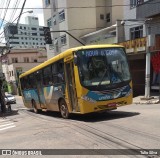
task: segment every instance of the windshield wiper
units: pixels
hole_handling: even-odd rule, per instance
[[[105,68],[105,70],[100,81],[97,86],[98,88],[100,86],[105,76],[108,69],[109,68]]]

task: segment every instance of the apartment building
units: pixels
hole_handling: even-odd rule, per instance
[[[25,16],[25,24],[18,24],[18,27],[17,34],[13,35],[13,31],[16,31],[14,27],[11,27],[17,25],[12,23],[7,23],[5,26],[4,30],[5,40],[8,47],[19,48],[36,48],[45,47],[44,35],[43,26],[39,26],[39,21],[38,17],[31,16],[27,16],[26,18]]]
[[[151,61],[150,59],[151,65],[151,90],[159,90],[160,78],[160,28],[160,10],[159,3],[160,5],[160,0],[146,0],[143,4],[137,7],[137,17],[142,18],[143,18],[147,19],[146,24],[146,29],[147,35],[150,35],[154,37],[154,38],[151,39],[153,44],[154,44],[154,47],[150,47],[149,50],[151,54]]]
[[[0,59],[2,62],[2,70],[5,76],[6,81],[11,88],[10,89],[12,93],[17,94],[17,90],[18,74],[19,74],[28,70],[42,63],[47,60],[47,54],[45,49],[30,49],[26,48],[24,49],[20,48],[22,49],[13,49],[8,52],[7,53],[0,57]]]
[[[88,35],[89,34],[105,28],[111,26],[115,24],[117,19],[121,19],[123,15],[123,8],[121,7],[120,6],[118,10],[117,7],[112,7],[112,5],[122,4],[123,0],[119,0],[118,2],[115,0],[80,0],[82,1],[76,0],[43,0],[43,4],[44,10],[44,17],[45,25],[49,27],[52,32],[53,43],[54,44],[50,46],[53,48],[48,55],[50,57],[55,55],[69,48],[82,45],[66,33],[64,32],[53,32],[56,31],[65,30],[67,31],[79,40],[86,44],[91,43],[90,41],[94,41],[96,40],[101,37],[101,33],[100,33],[98,38],[93,40],[92,36],[92,34],[90,38]],[[108,37],[112,36],[112,37],[115,36],[115,29],[117,29],[113,26],[113,29],[111,28],[110,36],[108,34]],[[106,36],[106,37],[103,38],[107,38],[107,35]],[[113,42],[113,40],[109,41]],[[53,9],[48,9],[51,8]]]

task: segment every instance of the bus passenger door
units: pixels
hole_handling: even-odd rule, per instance
[[[43,89],[42,80],[42,71],[40,70],[36,72],[36,76],[37,86],[37,91],[39,102],[41,109],[47,109],[45,101]]]
[[[76,112],[77,110],[78,105],[77,98],[76,88],[75,83],[74,68],[73,60],[71,61],[70,61],[66,63],[65,64],[65,72],[66,82],[67,88],[68,92],[67,90],[68,95],[68,99],[73,112]]]

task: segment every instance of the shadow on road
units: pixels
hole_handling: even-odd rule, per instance
[[[10,110],[12,111],[8,111],[5,113],[0,112],[0,117],[6,117],[15,115],[19,115],[18,110]]]
[[[107,112],[99,113],[83,114],[84,115],[80,114],[71,114],[70,118],[69,118],[70,120],[88,122],[92,122],[107,121],[117,119],[132,117],[139,115],[141,114],[138,112],[134,112],[118,111],[109,111]],[[49,116],[57,118],[62,118],[59,112],[44,112],[40,111],[39,113],[42,115]],[[32,110],[31,112],[33,112]]]
[[[116,111],[110,111],[101,113],[96,113],[81,115],[74,115],[70,118],[73,120],[88,122],[92,122],[107,121],[117,119],[132,117],[141,114],[138,112],[132,112]]]

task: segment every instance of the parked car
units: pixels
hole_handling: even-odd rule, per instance
[[[16,98],[11,94],[5,94],[5,98],[6,104],[16,104]]]

